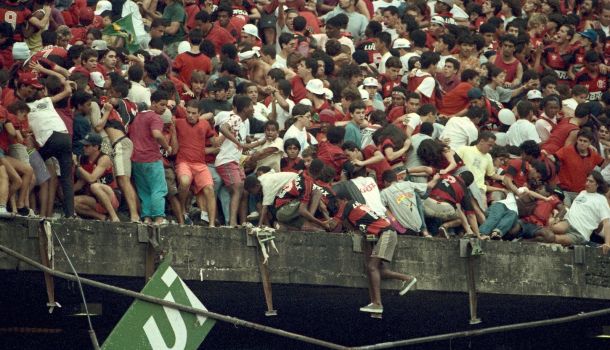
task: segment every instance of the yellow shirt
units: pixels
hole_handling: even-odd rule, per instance
[[[485,182],[485,176],[493,176],[496,172],[493,164],[493,160],[490,154],[484,154],[480,152],[476,146],[463,146],[458,149],[457,153],[464,163],[468,170],[472,172],[476,186],[485,192],[487,188]]]

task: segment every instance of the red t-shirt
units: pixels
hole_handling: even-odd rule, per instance
[[[536,200],[536,206],[532,214],[524,218],[524,221],[534,224],[538,226],[546,226],[551,215],[554,209],[563,202],[556,196],[552,195],[550,201],[540,200]]]
[[[589,94],[587,99],[590,101],[598,101],[602,99],[602,94],[608,90],[608,77],[599,73],[594,78],[585,68],[576,74],[575,79],[575,83],[587,87]]]
[[[84,43],[86,39],[86,35],[89,28],[88,26],[78,26],[74,27],[71,27],[70,30],[72,37],[69,44],[74,45],[76,42],[81,41]]]
[[[474,87],[469,83],[465,82],[461,82],[453,89],[443,96],[443,102],[439,109],[439,113],[445,115],[450,116],[454,116],[459,112],[465,109],[469,104],[469,100],[467,94],[469,90]]]
[[[295,76],[291,81],[292,92],[292,96],[293,96],[292,100],[297,104],[303,99],[307,98],[307,90],[306,90],[304,82],[302,78],[298,76]]]
[[[207,74],[211,74],[212,67],[211,60],[206,55],[202,53],[196,54],[189,52],[185,52],[176,56],[175,60],[173,61],[172,68],[177,71],[180,79],[186,84],[190,84],[190,79],[193,71],[197,70],[205,72]]]
[[[0,4],[0,19],[4,22],[11,24],[14,30],[14,34],[13,37],[16,42],[24,40],[23,33],[26,23],[27,19],[31,16],[32,12],[27,7],[25,3],[15,1],[12,3],[9,1],[2,1]]]
[[[281,159],[280,164],[280,168],[282,172],[290,172],[299,173],[301,172],[305,169],[304,162],[299,156],[295,159],[291,159],[287,157],[285,157]]]
[[[162,156],[161,152],[159,150],[159,145],[152,135],[152,131],[155,130],[162,132],[163,128],[163,122],[160,116],[156,113],[150,110],[148,111],[139,112],[134,120],[130,125],[129,130],[129,136],[133,144],[134,149],[131,159],[134,162],[139,162],[146,163],[161,160]]]
[[[541,148],[549,154],[553,154],[563,147],[570,133],[575,130],[579,130],[579,127],[571,123],[569,123],[569,119],[564,119],[556,126],[552,130],[548,140],[543,144]]]
[[[226,29],[218,25],[214,25],[205,37],[205,39],[210,41],[214,44],[215,48],[217,54],[220,53],[222,45],[229,43],[229,44],[233,44],[236,42],[236,38]]]
[[[383,183],[382,176],[384,172],[391,169],[391,166],[385,158],[378,162],[373,164],[367,165],[367,168],[375,171],[378,186],[381,188],[383,187]],[[364,160],[370,159],[374,156],[375,152],[380,151],[373,145],[367,145],[362,151]]]
[[[364,204],[359,203],[355,201],[349,201],[342,210],[342,217],[347,220],[356,228],[365,234],[371,234],[378,236],[385,231],[391,229],[391,225],[389,221],[384,218],[379,217],[373,210]]]
[[[527,162],[520,159],[514,159],[509,161],[505,174],[505,176],[509,176],[513,181],[514,185],[517,187],[522,187],[527,185],[527,181],[528,177],[527,176],[528,172],[527,167]]]
[[[585,185],[588,174],[597,166],[603,164],[603,159],[595,150],[590,150],[587,156],[583,157],[578,152],[575,145],[569,145],[562,148],[555,154],[560,162],[560,167],[558,177],[560,188],[572,192],[579,192],[585,189]]]
[[[344,164],[347,160],[347,156],[343,152],[342,148],[338,145],[334,145],[327,141],[323,141],[318,144],[317,157],[329,166],[333,167],[335,170],[335,180],[339,179]]]
[[[176,119],[175,124],[179,146],[176,160],[178,164],[182,162],[197,163],[205,163],[205,148],[206,140],[214,136],[214,134],[208,120],[199,120],[196,124],[192,125],[185,119]]]

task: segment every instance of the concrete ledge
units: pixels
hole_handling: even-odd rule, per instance
[[[546,295],[583,298],[610,299],[610,256],[603,256],[600,249],[587,248],[577,251],[560,247],[531,243],[486,241],[481,243],[485,255],[475,259],[477,288],[480,292],[523,295]],[[352,236],[345,234],[289,232],[277,232],[275,241],[281,255],[271,254],[269,265],[273,283],[352,287],[367,287],[362,254],[355,251]],[[248,247],[245,231],[238,229],[210,229],[202,227],[171,225],[161,229],[159,250],[173,255],[173,266],[184,279],[248,282],[260,282],[256,247]],[[114,224],[83,220],[66,220],[53,223],[53,229],[61,237],[71,259],[80,273],[87,275],[144,276],[146,243],[140,243],[142,237],[138,235],[138,225],[127,223]],[[392,269],[418,277],[417,289],[456,292],[466,292],[466,258],[460,258],[459,241],[401,236]],[[27,219],[0,222],[0,243],[39,261],[39,240],[28,226]],[[30,270],[30,267],[0,253],[0,270]],[[55,247],[56,269],[70,271],[57,243]],[[398,283],[386,283],[385,288],[397,289]]]

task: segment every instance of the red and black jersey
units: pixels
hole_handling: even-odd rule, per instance
[[[370,38],[367,38],[357,44],[355,49],[365,51],[368,55],[368,63],[377,65],[381,62],[382,56],[376,48],[374,39]]]
[[[113,172],[113,167],[111,166],[106,169],[102,175],[96,182],[107,185],[114,189],[118,187],[114,177]],[[97,164],[100,158],[106,154],[100,153],[95,159],[89,161],[88,157],[80,157],[80,164],[83,169],[89,173],[93,173],[94,169],[99,165]],[[87,190],[85,191],[89,192],[89,185],[91,184],[86,184]]]
[[[402,86],[401,78],[402,78],[399,74],[395,80],[390,80],[390,78],[385,74],[380,74],[379,78],[379,82],[382,88],[382,97],[384,98],[391,97],[392,92],[393,88],[398,86]]]
[[[391,229],[391,225],[389,221],[379,216],[370,208],[364,204],[354,201],[348,201],[343,209],[342,218],[347,221],[363,233],[378,236],[385,231]]]
[[[507,168],[504,174],[512,178],[513,182],[516,187],[523,187],[527,185],[528,176],[527,162],[521,159],[514,159],[509,161]]]
[[[302,172],[305,168],[304,162],[299,156],[295,159],[291,159],[287,157],[283,157],[280,161],[280,168],[282,172],[291,172],[298,173]]]
[[[338,211],[338,205],[335,193],[332,188],[331,184],[324,182],[320,180],[314,180],[312,190],[317,190],[321,192],[321,196],[320,200],[326,207],[331,217],[335,216]],[[316,215],[316,217],[320,217],[320,215]]]
[[[594,77],[590,74],[586,68],[585,68],[576,74],[575,79],[576,84],[586,86],[589,92],[588,97],[588,101],[600,101],[603,93],[608,89],[608,77],[599,73]]]
[[[276,196],[275,203],[275,207],[278,208],[294,200],[298,200],[304,203],[309,202],[313,188],[313,181],[310,177],[303,174],[299,174],[299,175],[287,184],[280,190]]]
[[[435,187],[430,191],[430,197],[436,200],[449,203],[454,207],[459,203],[465,212],[470,212],[474,210],[471,201],[471,196],[466,186],[460,177],[455,177],[452,175],[447,174],[441,175],[441,179],[437,183]]]
[[[13,3],[9,1],[2,1],[0,4],[0,20],[7,23],[11,24],[14,30],[14,41],[24,41],[23,32],[28,19],[32,13],[30,9],[28,9],[25,3]]]
[[[570,85],[572,82],[568,76],[568,72],[570,65],[574,63],[576,56],[574,50],[570,50],[568,53],[561,54],[555,46],[546,47],[543,53],[543,59],[547,66],[554,70],[557,74],[559,79],[559,83],[566,83]]]

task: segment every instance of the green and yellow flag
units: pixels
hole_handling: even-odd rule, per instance
[[[137,42],[136,38],[135,31],[132,21],[132,16],[130,13],[129,15],[120,19],[105,27],[102,32],[103,35],[114,36],[118,36],[124,39],[125,44],[125,48],[131,53],[132,53],[140,49],[140,46]]]

